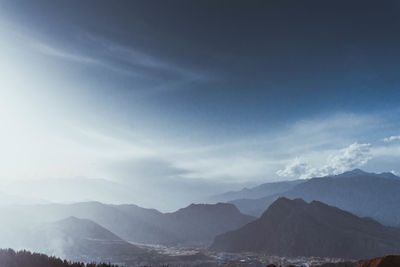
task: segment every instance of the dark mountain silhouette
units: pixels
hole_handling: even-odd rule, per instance
[[[358,267],[395,267],[400,266],[400,255],[388,255],[384,256],[376,258],[363,261],[357,265],[355,266]]]
[[[300,199],[290,200],[286,198],[279,198],[267,209],[259,219],[246,225],[240,229],[217,236],[212,244],[211,249],[230,252],[251,251],[264,252],[272,255],[287,256],[321,256],[357,259],[377,256],[392,253],[400,253],[400,229],[384,226],[369,218],[360,218],[350,213],[317,201],[308,203]]]
[[[46,254],[53,255],[71,260],[81,261],[114,262],[122,260],[135,260],[138,256],[146,254],[144,250],[133,245],[123,240],[108,230],[92,221],[85,219],[79,219],[75,217],[71,217],[52,223],[45,224],[38,227],[33,231],[31,236],[26,238],[30,240],[32,248]]]
[[[304,179],[289,181],[275,182],[265,183],[252,188],[245,188],[239,191],[232,191],[210,197],[210,201],[221,202],[226,202],[238,199],[256,199],[271,195],[273,195],[285,192],[291,189],[296,185],[302,183],[308,180]]]
[[[276,199],[281,196],[292,199],[301,198],[307,201],[317,200],[350,212],[362,217],[371,217],[386,225],[400,225],[400,195],[400,178],[390,173],[383,173],[379,174],[371,173],[367,173],[360,170],[354,170],[335,176],[331,176],[311,179],[303,183],[297,185],[287,192],[254,200],[250,199],[232,201],[243,213],[250,214],[254,216],[260,216],[265,209]]]

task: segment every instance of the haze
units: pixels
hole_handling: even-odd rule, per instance
[[[399,53],[399,3],[395,1],[375,2],[322,1],[290,2],[252,1],[248,3],[237,1],[167,1],[0,1],[0,181],[1,199],[13,203],[72,202],[94,200],[110,203],[133,203],[170,212],[193,202],[202,202],[212,195],[261,183],[338,174],[357,168],[372,172],[388,172],[399,174],[400,146],[400,96],[398,71]]]

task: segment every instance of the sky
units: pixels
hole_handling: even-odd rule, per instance
[[[367,171],[400,173],[400,92],[399,88],[400,54],[400,3],[396,1],[196,1],[16,1],[0,0],[0,7],[0,163],[0,182],[4,191],[55,201],[82,200],[84,194],[61,197],[53,188],[65,183],[84,184],[91,188],[99,186],[87,199],[94,199],[99,192],[106,194],[106,187],[128,187],[136,198],[106,198],[110,202],[133,201],[138,204],[169,210],[216,193],[271,181],[289,180],[336,174],[359,167]],[[38,189],[21,188],[21,184],[33,184],[32,180],[54,186],[47,195]],[[14,191],[6,186],[14,183]]]

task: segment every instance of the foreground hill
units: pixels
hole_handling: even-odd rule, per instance
[[[300,199],[292,200],[285,198],[278,198],[259,219],[237,230],[217,236],[211,247],[212,250],[234,252],[247,251],[264,252],[271,255],[288,256],[321,256],[357,259],[376,256],[391,253],[400,253],[400,229],[386,227],[371,219],[362,219],[352,214],[316,201],[308,203]]]
[[[236,200],[232,202],[244,213],[259,216],[264,212],[269,205],[279,197],[286,197],[292,199],[301,198],[307,201],[317,200],[350,212],[362,217],[371,217],[386,225],[400,225],[400,195],[400,178],[390,173],[377,174],[364,172],[360,170],[354,170],[340,175],[318,178],[314,178],[295,186],[287,192],[275,195],[268,196],[256,200],[252,199]]]
[[[139,256],[144,255],[145,251],[123,240],[108,230],[92,221],[85,219],[79,219],[75,217],[70,217],[53,223],[45,224],[35,229],[29,238],[30,242],[30,248],[50,255],[54,255],[76,261],[81,261],[114,262],[118,261],[122,259],[127,260],[134,260]]]
[[[366,260],[355,266],[358,267],[393,267],[400,266],[400,255],[386,255],[388,256],[384,256],[372,259]]]

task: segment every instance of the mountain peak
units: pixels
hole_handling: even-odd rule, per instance
[[[386,227],[370,219],[363,219],[350,213],[317,201],[308,203],[301,199],[291,200],[287,198],[278,198],[260,218],[236,230],[219,235],[215,238],[211,248],[218,251],[238,252],[245,251],[253,251],[282,256],[312,256],[349,258],[361,258],[368,257],[396,252],[400,242],[400,231],[390,227]]]
[[[362,175],[370,175],[373,173],[369,173],[357,168],[350,171],[347,171],[341,174],[336,175],[336,177],[346,177]]]
[[[335,175],[329,177],[336,177],[341,178],[346,177],[365,176],[376,176],[376,177],[392,179],[399,178],[399,177],[395,175],[391,172],[375,173],[370,172],[366,172],[360,169],[353,169],[355,170],[348,171],[341,174]]]

